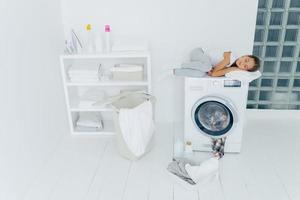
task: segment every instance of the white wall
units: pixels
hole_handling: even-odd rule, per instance
[[[103,28],[106,23],[111,24],[112,30],[115,37],[130,35],[149,40],[152,54],[154,92],[158,99],[157,112],[158,121],[181,121],[183,118],[183,84],[182,79],[174,78],[169,73],[171,66],[178,66],[185,59],[192,48],[199,46],[214,48],[225,47],[234,50],[236,50],[242,54],[248,54],[252,52],[257,8],[257,0],[185,0],[118,0],[103,1],[95,0],[62,0],[63,18],[65,33],[68,33],[71,27],[77,30],[83,30],[85,24],[90,23],[95,26],[98,31]]]
[[[34,179],[44,165],[45,158],[50,154],[61,138],[68,131],[67,126],[66,115],[59,71],[59,62],[58,55],[62,52],[63,38],[63,32],[60,13],[60,7],[59,0],[0,0],[0,89],[1,93],[0,102],[0,200],[22,199]]]

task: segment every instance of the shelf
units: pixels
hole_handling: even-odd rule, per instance
[[[119,52],[87,54],[60,55],[61,71],[66,103],[68,113],[69,125],[72,135],[88,136],[92,135],[99,136],[108,136],[115,135],[115,130],[117,130],[113,123],[114,117],[114,109],[110,106],[92,106],[92,104],[82,104],[79,101],[86,98],[85,94],[89,92],[89,90],[94,91],[99,90],[99,99],[111,97],[127,91],[145,91],[151,93],[151,57],[149,51],[119,51]],[[100,62],[103,67],[103,70],[107,70],[117,64],[123,63],[140,64],[144,65],[143,78],[138,81],[125,81],[109,80],[99,77],[100,80],[95,82],[82,82],[80,81],[72,82],[69,78],[68,70],[71,65],[90,65],[99,64]],[[87,113],[85,112],[93,114],[98,113],[103,121],[104,126],[103,130],[84,128],[80,127],[80,130],[76,127],[76,123],[82,113]],[[98,97],[98,93],[91,92],[91,99]],[[104,71],[99,74],[99,75],[104,73]]]
[[[96,54],[79,54],[65,55],[61,55],[61,58],[64,59],[94,59],[113,58],[148,58],[150,55],[148,51],[124,51],[121,52],[102,53]]]
[[[96,82],[73,82],[67,81],[66,84],[68,86],[147,86],[150,84],[146,81],[114,81],[100,82],[102,81]]]
[[[91,86],[89,87],[84,86],[84,88],[79,88],[82,92],[86,88],[85,92],[83,92],[83,96],[78,95],[78,91],[78,87],[70,87],[68,91],[69,101],[68,107],[68,111],[73,112],[113,112],[114,110],[112,106],[111,107],[111,102],[114,96],[119,95],[123,92],[129,92],[133,90],[135,91],[148,92],[142,87],[125,87],[121,89],[120,90],[120,86],[118,87],[109,87],[93,89],[93,91],[91,91],[87,88],[91,88]]]

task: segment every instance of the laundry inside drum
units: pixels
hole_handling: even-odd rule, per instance
[[[226,129],[229,126],[230,122],[230,114],[224,105],[220,103],[216,102],[206,102],[202,104],[198,113],[198,119],[205,129],[216,132],[222,131]]]

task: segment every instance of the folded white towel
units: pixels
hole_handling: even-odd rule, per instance
[[[87,79],[77,78],[71,78],[70,81],[73,82],[97,82],[100,80],[97,78],[91,78]]]
[[[77,64],[73,65],[69,68],[68,73],[70,74],[74,74],[78,73],[80,74],[84,73],[89,74],[99,73],[100,67],[100,65],[96,64],[98,65],[75,65]]]
[[[92,112],[82,112],[84,113],[80,113],[79,119],[77,120],[76,125],[80,127],[86,127],[102,129],[103,127],[103,126],[100,114]]]
[[[75,77],[89,78],[92,77],[99,77],[99,74],[74,74],[76,75],[72,74],[69,74],[69,76],[70,78]]]
[[[84,127],[91,128],[95,128],[99,129],[99,130],[103,128],[102,123],[102,122],[97,123],[99,122],[85,121],[78,121],[76,125],[78,126],[76,127]]]
[[[242,71],[238,70],[240,71],[233,71],[225,74],[225,76],[229,78],[243,81],[247,81],[249,83],[258,78],[262,75],[260,71],[251,72],[247,71]]]
[[[98,74],[98,71],[80,71],[74,72],[68,71],[68,74],[71,75],[93,75]]]
[[[93,79],[99,80],[99,74],[97,73],[95,74],[79,74],[73,75],[75,74],[69,74],[69,79],[76,80],[88,80],[92,79],[95,80]]]
[[[103,129],[99,128],[89,127],[76,126],[75,131],[86,132],[91,132],[100,131]]]
[[[83,79],[81,80],[88,79],[100,79],[96,76],[87,77],[79,76],[73,76],[75,77],[70,77],[70,79]]]

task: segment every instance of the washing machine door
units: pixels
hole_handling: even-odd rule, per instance
[[[200,132],[208,136],[215,138],[219,138],[227,136],[230,131],[233,127],[234,124],[237,120],[236,112],[232,104],[227,100],[223,98],[217,97],[204,97],[206,98],[199,99],[194,105],[192,109],[192,117],[194,124]]]

